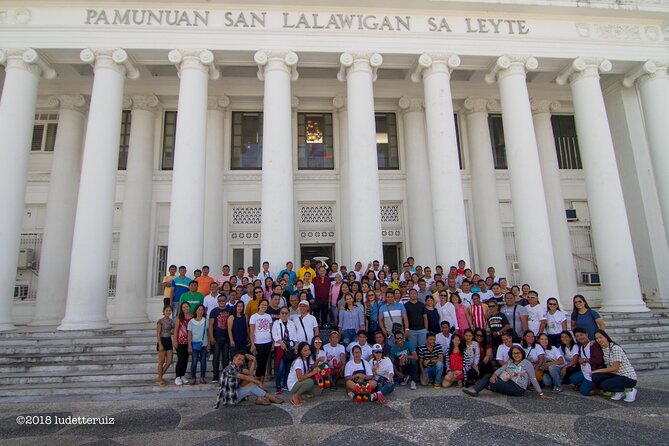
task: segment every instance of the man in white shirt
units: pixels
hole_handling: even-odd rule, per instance
[[[269,271],[270,266],[269,262],[265,261],[264,261],[262,265],[263,270],[258,274],[257,278],[261,280],[263,287],[265,284],[265,279],[269,277],[270,278],[274,279],[274,277],[270,271],[270,269]]]
[[[333,386],[336,388],[337,379],[343,376],[346,360],[346,351],[344,346],[339,343],[340,335],[335,329],[330,334],[330,342],[323,347],[323,349],[326,355],[326,359],[333,372],[333,380],[332,378]]]
[[[499,283],[499,277],[496,276],[496,272],[494,267],[490,266],[487,270],[488,276],[489,277],[493,280],[493,283]]]
[[[356,277],[356,281],[360,281],[363,274],[362,267],[362,263],[359,261],[358,260],[355,264],[354,269],[352,272],[354,273]]]
[[[522,348],[521,344],[514,344],[512,341],[512,336],[510,330],[501,334],[501,338],[502,342],[497,349],[496,360],[499,366],[503,366],[505,364],[509,361],[509,352],[512,346],[516,345]]]
[[[206,318],[208,318],[212,310],[218,306],[218,286],[217,282],[212,282],[210,286],[210,294],[204,297],[203,305],[205,306],[206,312]]]
[[[440,345],[442,349],[443,354],[445,355],[449,354],[450,343],[452,335],[450,332],[450,326],[449,321],[445,320],[440,323],[441,329],[441,333],[436,333],[436,343]]]
[[[358,341],[350,343],[347,347],[347,351],[350,355],[353,347],[358,346],[362,349],[362,359],[368,361],[372,358],[372,347],[367,341],[367,334],[363,329],[357,332]]]
[[[480,290],[479,294],[481,298],[481,301],[485,303],[489,300],[494,296],[491,290],[488,290],[487,287],[485,280],[481,279],[480,281],[479,279],[478,285]]]
[[[310,344],[314,336],[319,335],[319,328],[318,323],[315,317],[309,313],[310,306],[308,301],[301,301],[299,304],[300,316],[293,319],[296,326],[298,344],[301,342],[306,342]]]
[[[459,295],[462,301],[466,308],[469,308],[473,302],[472,299],[471,284],[468,280],[464,280],[461,285],[461,291]]]

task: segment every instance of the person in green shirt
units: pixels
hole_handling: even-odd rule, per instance
[[[204,297],[202,293],[197,292],[198,286],[198,281],[192,280],[189,284],[189,291],[181,295],[180,302],[180,306],[183,302],[187,302],[190,306],[192,312],[198,304],[203,304],[204,300]]]

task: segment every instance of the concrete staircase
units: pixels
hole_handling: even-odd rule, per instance
[[[19,398],[28,399],[52,396],[116,394],[161,392],[178,396],[179,392],[202,391],[213,395],[215,384],[174,386],[174,364],[165,376],[168,385],[163,387],[155,385],[157,356],[155,348],[155,329],[153,324],[115,326],[111,330],[60,332],[53,327],[23,327],[14,332],[0,334],[0,401],[13,401]],[[639,374],[669,374],[669,310],[639,314],[602,314],[608,326],[607,331],[615,341],[622,345]],[[209,381],[213,375],[209,361],[207,375]]]
[[[607,327],[606,331],[614,341],[622,346],[627,354],[633,366],[639,375],[669,374],[669,311],[664,310],[648,312],[649,313],[602,313],[602,317],[606,321]]]
[[[174,364],[164,377],[169,385],[163,387],[155,385],[157,361],[155,329],[153,324],[136,325],[116,326],[109,330],[89,330],[66,332],[55,331],[55,327],[36,328],[24,326],[15,332],[0,334],[0,400],[8,400],[18,397],[39,397],[53,395],[90,395],[139,392],[171,392],[199,390],[213,392],[214,384],[176,387],[174,383]],[[210,381],[212,373],[209,361],[207,375]]]

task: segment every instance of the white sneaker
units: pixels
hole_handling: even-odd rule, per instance
[[[636,388],[632,388],[632,389],[628,391],[626,389],[625,393],[625,397],[624,401],[627,402],[634,402],[636,398],[637,394],[637,390]]]
[[[349,391],[347,394],[347,395],[350,399],[354,399],[355,396],[354,393]]]
[[[622,399],[625,397],[625,393],[623,392],[615,392],[612,397],[611,395],[611,400],[618,401]]]
[[[414,381],[410,381],[410,389],[412,390],[416,390],[416,383]]]
[[[176,377],[174,383],[175,381],[175,385],[179,386],[184,384],[183,383],[181,380],[181,377]]]

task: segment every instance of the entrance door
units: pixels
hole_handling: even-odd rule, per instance
[[[300,245],[300,266],[306,258],[312,261],[312,267],[314,263],[314,259],[321,257],[326,257],[329,259],[325,261],[330,266],[334,260],[334,245],[330,244],[331,245]]]
[[[383,243],[383,253],[384,263],[388,265],[391,271],[400,271],[399,265],[401,264],[400,260],[401,256],[401,243]]]
[[[257,273],[261,271],[260,264],[260,245],[251,245],[249,246],[245,246],[231,247],[232,267],[231,273],[235,275],[239,267],[243,267],[246,273],[248,266],[252,266]]]

